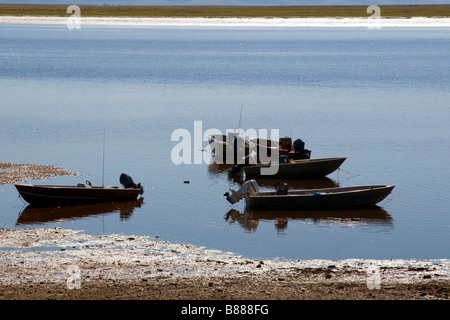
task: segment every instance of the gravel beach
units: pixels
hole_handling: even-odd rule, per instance
[[[78,230],[58,229],[24,229],[18,230],[0,229],[0,265],[2,272],[0,278],[0,299],[40,300],[44,299],[111,300],[317,300],[448,300],[450,292],[450,262],[446,259],[425,260],[370,260],[350,259],[339,261],[318,260],[296,261],[248,259],[234,254],[191,245],[170,243],[154,237],[148,237],[116,234],[95,236],[87,235]]]
[[[45,179],[56,176],[72,176],[79,174],[76,172],[64,170],[64,169],[50,165],[23,164],[19,164],[6,162],[0,162],[0,185],[9,184],[13,184],[24,180],[31,179],[36,179],[40,180]]]

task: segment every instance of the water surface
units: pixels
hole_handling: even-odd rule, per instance
[[[86,181],[102,184],[103,134],[106,134],[104,184],[118,185],[120,172],[125,172],[146,186],[143,203],[120,206],[102,205],[86,208],[61,209],[38,212],[26,208],[12,185],[0,185],[0,228],[56,227],[72,228],[92,234],[124,233],[160,236],[162,240],[194,244],[237,253],[253,258],[325,259],[368,258],[379,259],[402,258],[448,258],[450,221],[448,188],[450,175],[449,123],[450,33],[449,29],[280,28],[238,29],[212,28],[134,28],[84,27],[79,30],[69,30],[64,26],[0,25],[0,161],[57,165],[80,173],[79,177],[54,177],[44,183],[74,184]],[[221,167],[207,164],[174,165],[169,157],[176,142],[171,141],[171,132],[182,127],[193,133],[194,121],[202,121],[203,130],[214,128],[224,131],[237,128],[241,108],[240,126],[245,129],[279,129],[280,135],[303,139],[314,158],[340,156],[348,157],[340,169],[322,181],[289,181],[292,187],[341,186],[376,184],[397,184],[393,193],[374,210],[314,212],[248,212],[242,203],[231,206],[222,195],[230,188],[238,189],[245,178],[230,177]],[[274,182],[266,179],[259,182],[262,189],[270,189]]]

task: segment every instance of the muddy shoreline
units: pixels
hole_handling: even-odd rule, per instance
[[[0,265],[2,272],[0,278],[0,299],[5,300],[217,300],[448,300],[450,292],[450,261],[446,259],[422,260],[369,260],[351,259],[339,261],[318,260],[296,261],[247,259],[234,254],[185,244],[174,244],[151,237],[122,235],[111,235],[91,236],[72,230],[56,228],[52,229],[0,229]]]

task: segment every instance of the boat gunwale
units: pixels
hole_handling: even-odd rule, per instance
[[[28,184],[16,183],[15,186],[22,187],[28,187],[44,189],[67,189],[88,190],[97,190],[101,189],[106,190],[141,190],[137,188],[122,188],[122,189],[116,186],[104,186],[106,187],[98,186],[90,186],[90,187],[71,185],[40,185]]]
[[[22,198],[31,205],[40,206],[53,206],[81,204],[88,204],[110,202],[119,202],[131,200],[136,200],[139,194],[142,194],[142,189],[134,188],[100,187],[86,187],[83,185],[78,186],[44,185],[23,184],[18,183],[14,185]]]
[[[344,161],[348,158],[346,157],[330,157],[326,158],[322,158],[304,159],[293,160],[290,162],[281,163],[277,162],[278,166],[283,166],[297,164],[312,163],[330,161],[340,161],[340,160]],[[244,167],[244,170],[250,168],[269,167],[272,165],[271,162],[267,164],[265,164],[261,163],[249,165]]]
[[[294,190],[288,191],[288,194],[284,195],[279,195],[272,191],[265,191],[259,192],[254,195],[248,195],[248,198],[270,198],[274,197],[279,198],[304,197],[330,196],[335,195],[354,193],[364,192],[369,191],[376,191],[391,190],[395,187],[395,183],[390,185],[376,185],[358,186],[344,187],[330,188],[314,189]],[[324,192],[319,194],[311,194],[314,192]],[[333,190],[337,190],[336,192],[332,192]],[[303,192],[301,193],[294,193],[296,192]]]

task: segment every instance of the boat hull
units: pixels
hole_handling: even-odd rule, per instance
[[[287,195],[278,195],[273,192],[261,192],[255,195],[250,195],[246,197],[246,207],[261,210],[272,210],[289,209],[293,210],[344,209],[373,206],[385,199],[391,192],[395,185],[378,185],[376,186],[369,186],[347,187],[290,191]]]
[[[268,167],[268,165],[255,165],[245,166],[244,170],[247,177],[258,177],[260,176],[278,178],[304,179],[313,178],[322,178],[337,170],[346,159],[342,157],[337,157],[333,158],[310,159],[296,160],[292,162],[278,164],[278,171],[272,175],[261,175],[261,168]]]
[[[34,185],[21,184],[16,184],[15,186],[22,198],[31,205],[36,206],[50,206],[73,205],[94,203],[111,202],[136,200],[141,191],[140,189],[129,188],[127,189],[122,189],[110,187],[92,187],[92,188],[68,186]]]

